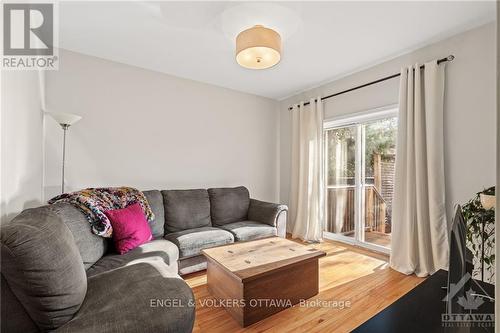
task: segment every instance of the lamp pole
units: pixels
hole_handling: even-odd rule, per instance
[[[63,140],[62,159],[62,177],[61,194],[63,194],[65,189],[65,158],[66,134],[67,131],[70,126],[69,124],[60,124],[63,130]]]
[[[61,194],[63,194],[65,190],[65,161],[66,155],[65,151],[66,147],[66,139],[67,131],[69,127],[77,122],[83,118],[75,114],[65,113],[45,112],[49,115],[60,125],[63,130],[63,135],[62,158],[62,173],[61,178],[62,176],[61,189]]]

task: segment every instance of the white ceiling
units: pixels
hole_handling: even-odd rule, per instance
[[[464,31],[495,19],[495,2],[466,2],[278,2],[272,3],[224,2],[60,2],[60,46],[66,49],[177,76],[276,99],[281,99],[358,69],[390,58],[424,45]],[[255,24],[263,24],[278,30],[284,38],[282,61],[271,69],[257,71],[242,68],[236,64],[234,53],[234,38],[239,31]]]

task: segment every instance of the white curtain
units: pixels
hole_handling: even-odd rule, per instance
[[[294,106],[292,112],[292,172],[290,200],[290,213],[293,224],[292,237],[314,242],[320,241],[322,237],[322,229],[324,217],[324,195],[323,126],[323,111],[321,98],[310,99],[310,104],[306,107],[302,102],[300,107]]]
[[[414,273],[418,276],[425,276],[448,266],[447,218],[446,220],[443,144],[443,136],[444,64],[438,65],[436,60],[425,64],[424,75],[417,65],[401,70],[398,131],[394,194],[393,201],[391,254],[390,263],[392,268],[405,274]]]

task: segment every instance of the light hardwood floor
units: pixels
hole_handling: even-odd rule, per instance
[[[388,268],[388,257],[384,255],[336,242],[325,241],[315,246],[326,252],[327,256],[320,259],[320,293],[310,300],[350,302],[350,307],[339,308],[325,307],[307,307],[295,306],[281,312],[243,329],[230,316],[224,308],[206,306],[207,299],[213,299],[206,288],[206,272],[199,272],[183,277],[193,290],[196,300],[196,316],[194,331],[203,333],[222,332],[226,333],[241,332],[349,332],[376,314],[424,280],[415,276],[407,276]]]
[[[384,233],[367,231],[365,233],[365,241],[369,243],[377,244],[385,247],[389,247],[390,249],[391,239],[391,234],[389,233]]]

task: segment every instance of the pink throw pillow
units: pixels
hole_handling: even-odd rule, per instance
[[[139,203],[134,203],[125,208],[106,211],[105,214],[110,221],[113,229],[112,235],[116,249],[121,255],[147,242],[152,239],[151,229],[150,228],[142,208]]]

